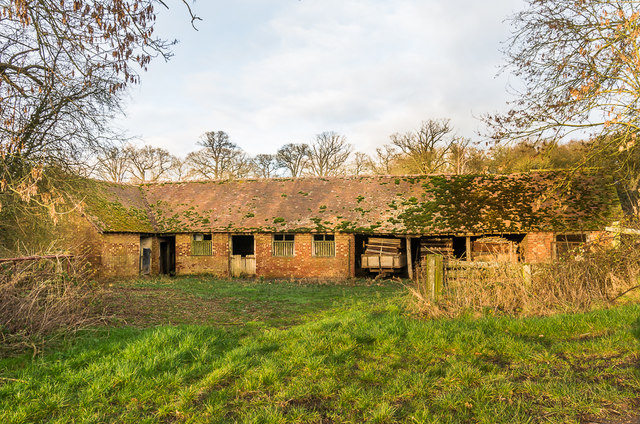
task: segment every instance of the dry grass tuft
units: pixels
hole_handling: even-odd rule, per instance
[[[61,330],[77,330],[85,326],[95,324],[102,319],[98,300],[100,291],[96,283],[91,281],[89,268],[82,259],[50,258],[11,263],[7,262],[0,264],[0,336],[2,340],[0,355],[18,352],[31,348],[36,355],[45,337],[49,337]]]
[[[626,240],[616,248],[599,245],[585,246],[581,252],[557,260],[551,263],[528,265],[502,262],[486,263],[451,261],[447,263],[443,288],[434,300],[421,270],[418,271],[418,282],[409,288],[412,294],[412,307],[419,313],[428,317],[457,316],[467,313],[483,314],[501,313],[511,315],[547,315],[560,312],[575,312],[589,310],[597,306],[605,306],[638,293],[640,280],[640,241]]]

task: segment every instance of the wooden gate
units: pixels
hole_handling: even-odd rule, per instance
[[[255,255],[248,255],[244,256],[240,255],[232,255],[230,263],[231,273],[231,277],[252,276],[256,274],[256,260]]]

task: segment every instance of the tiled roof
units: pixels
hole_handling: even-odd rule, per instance
[[[606,177],[595,175],[583,175],[567,180],[566,174],[557,171],[503,175],[409,176],[400,177],[382,176],[253,180],[146,184],[139,187],[99,183],[106,198],[90,215],[101,230],[107,232],[156,232],[163,233],[186,232],[347,232],[389,234],[460,234],[517,233],[532,231],[565,231],[596,230],[618,219],[622,213],[615,189]],[[116,211],[117,219],[110,216]]]
[[[142,192],[141,187],[134,185],[120,184],[91,180],[83,180],[78,183],[78,191],[76,197],[86,215],[99,230],[106,232],[128,232],[151,233],[155,232],[151,214],[146,206]]]

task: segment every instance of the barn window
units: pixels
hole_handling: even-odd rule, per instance
[[[288,257],[294,257],[294,250],[295,234],[273,234],[273,256]]]
[[[313,236],[313,256],[322,257],[331,257],[335,256],[335,239],[334,235],[324,234],[317,234]]]
[[[561,257],[578,253],[580,248],[587,241],[586,234],[561,234],[556,236],[556,253],[557,257]]]
[[[193,234],[192,239],[191,254],[194,256],[208,256],[212,255],[212,234],[203,234]]]

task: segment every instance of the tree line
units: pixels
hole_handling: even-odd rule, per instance
[[[561,169],[574,167],[585,161],[591,142],[577,141],[561,144],[555,142],[522,140],[514,144],[498,144],[488,148],[482,148],[468,138],[456,136],[448,119],[431,119],[423,122],[417,130],[392,134],[389,142],[369,153],[355,151],[345,136],[334,132],[324,132],[316,135],[311,143],[291,143],[281,146],[275,154],[258,154],[251,157],[223,131],[205,132],[198,142],[199,149],[180,158],[159,147],[126,145],[122,147],[113,146],[101,149],[82,171],[86,175],[113,182],[145,183],[150,182],[202,180],[225,180],[232,179],[318,176],[431,174],[436,173],[462,174],[522,172],[537,169]]]

